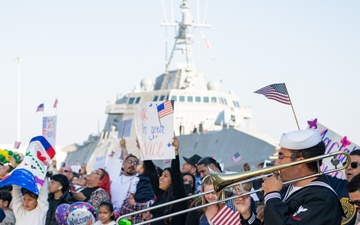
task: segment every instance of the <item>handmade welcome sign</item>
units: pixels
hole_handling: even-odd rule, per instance
[[[326,147],[325,154],[339,151],[343,151],[349,153],[353,151],[354,150],[359,148],[359,146],[349,140],[348,140],[347,136],[343,136],[338,134],[329,128],[325,126],[318,122],[318,118],[311,120],[307,121],[309,130],[310,129],[317,129],[320,133],[322,137],[322,141],[324,142]],[[322,171],[327,170],[327,168],[332,168],[331,161],[330,157],[329,159],[324,159],[323,161],[322,168],[321,166]],[[339,171],[332,174],[330,175],[337,176],[338,178],[342,178],[345,179],[345,175],[344,171]],[[338,155],[337,159],[339,159],[342,164],[346,161],[346,157],[343,155]]]
[[[38,136],[33,138],[32,138],[27,149],[23,160],[10,174],[3,178],[0,182],[0,187],[11,185],[16,185],[25,188],[34,193],[38,195],[41,187],[43,186],[45,177],[46,177],[47,167],[44,162],[50,163],[51,159],[55,156],[55,151],[46,139],[42,136]]]
[[[140,148],[140,153],[142,160],[165,159],[171,159],[175,158],[175,154],[174,149],[172,145],[172,141],[174,136],[174,121],[173,116],[174,108],[173,101],[168,100],[163,102],[145,102],[140,104],[138,108],[135,109],[135,125],[137,136],[139,142]]]

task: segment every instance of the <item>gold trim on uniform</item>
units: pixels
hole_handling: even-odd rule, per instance
[[[340,199],[341,204],[345,215],[345,217],[343,217],[341,225],[347,224],[350,220],[351,221],[356,214],[356,210],[354,206],[354,205],[349,203],[349,198],[344,197]]]

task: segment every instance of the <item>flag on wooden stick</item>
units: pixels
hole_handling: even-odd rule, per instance
[[[300,131],[300,127],[298,123],[298,122],[293,105],[290,98],[289,94],[286,87],[285,83],[279,83],[275,84],[272,84],[262,88],[254,92],[255,93],[261,94],[268,98],[279,102],[284,104],[291,105],[291,106],[295,119],[298,128]]]

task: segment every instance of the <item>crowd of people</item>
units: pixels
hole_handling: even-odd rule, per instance
[[[346,169],[346,179],[341,179],[325,174],[318,174],[319,162],[299,163],[293,166],[282,168],[279,172],[267,177],[242,182],[225,188],[222,196],[214,188],[215,181],[209,176],[211,172],[223,173],[219,163],[212,157],[196,155],[188,157],[183,155],[184,163],[180,165],[181,149],[180,144],[175,136],[172,143],[175,150],[175,157],[168,168],[159,168],[150,160],[140,161],[138,157],[128,153],[125,140],[121,138],[120,143],[122,151],[123,166],[118,177],[111,182],[109,172],[102,168],[87,172],[85,163],[82,164],[80,170],[75,173],[69,165],[63,164],[58,170],[54,159],[44,183],[38,195],[16,185],[0,188],[0,225],[31,224],[57,225],[56,208],[62,204],[71,204],[75,202],[87,202],[97,209],[97,221],[88,221],[86,225],[116,225],[114,208],[121,209],[121,215],[133,224],[141,222],[153,225],[199,225],[240,224],[244,225],[275,224],[360,225],[360,217],[357,211],[360,207],[360,149],[350,152],[351,161]],[[282,135],[279,142],[280,148],[275,166],[319,156],[325,154],[325,145],[317,131],[308,129],[289,132]],[[0,179],[8,174],[16,167],[16,163],[10,157],[10,164],[0,167]],[[252,170],[246,162],[243,166],[244,171]],[[224,196],[229,199],[223,201],[219,198]],[[180,199],[187,199],[182,201],[172,202]],[[257,168],[265,166],[260,163]],[[261,188],[263,191],[253,192]]]

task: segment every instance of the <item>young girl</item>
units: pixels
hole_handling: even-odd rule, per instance
[[[116,225],[113,206],[113,205],[109,202],[104,201],[100,203],[98,210],[98,214],[99,220],[93,225]]]
[[[203,208],[203,211],[198,210],[194,210],[188,213],[187,216],[185,225],[208,225],[212,224],[210,221],[211,217],[212,219],[218,211],[220,207],[220,205],[218,204],[214,204]],[[196,199],[193,203],[191,207],[206,204],[211,202],[215,202],[217,199],[215,192],[213,193],[209,193],[204,195],[200,198]],[[214,189],[212,181],[210,177],[208,176],[207,176],[203,179],[202,184],[202,192],[206,192]]]

